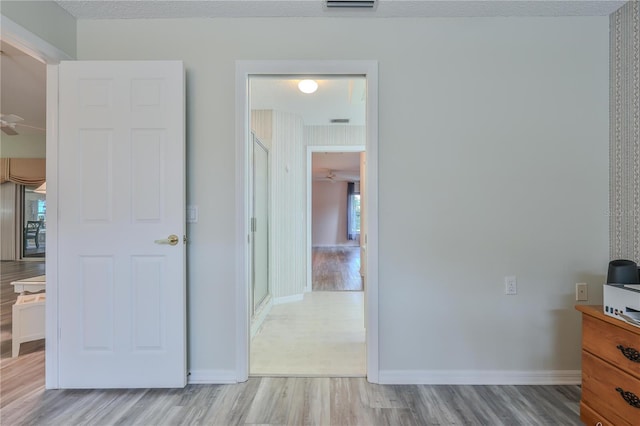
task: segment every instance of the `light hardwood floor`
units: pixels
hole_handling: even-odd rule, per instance
[[[314,247],[312,250],[312,291],[363,291],[363,283],[360,273],[360,246],[341,246],[339,247]]]
[[[580,425],[578,411],[580,392],[579,386],[477,386],[373,385],[360,378],[251,378],[248,382],[234,385],[190,385],[183,389],[99,390],[41,390],[0,410],[0,422],[4,425],[222,425],[363,425],[367,426],[388,425],[443,425],[526,426]]]
[[[362,377],[366,374],[365,353],[364,296],[362,292],[323,292],[305,293],[302,301],[273,306],[258,332],[251,342],[250,361],[250,371],[251,375],[326,377]]]
[[[45,274],[45,267],[44,262],[31,261],[27,262],[1,261],[0,266],[0,326],[1,332],[0,355],[0,408],[37,390],[41,390],[44,385],[44,339],[20,344],[20,353],[18,357],[12,359],[12,306],[16,301],[18,294],[14,293],[11,282],[17,280]]]

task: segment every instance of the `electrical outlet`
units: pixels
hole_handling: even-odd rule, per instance
[[[576,301],[587,301],[588,299],[588,287],[586,283],[576,283]]]
[[[517,281],[516,276],[506,276],[504,280],[505,286],[505,294],[508,295],[516,295],[517,293]]]

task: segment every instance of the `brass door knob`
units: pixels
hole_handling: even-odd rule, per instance
[[[154,242],[157,244],[168,244],[173,246],[177,245],[179,241],[179,237],[173,234],[168,236],[168,238],[164,239],[155,240]]]

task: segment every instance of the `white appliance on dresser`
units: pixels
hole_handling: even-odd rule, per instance
[[[622,320],[634,326],[640,327],[640,285],[636,284],[604,284],[603,289],[603,308],[604,314],[617,319]]]

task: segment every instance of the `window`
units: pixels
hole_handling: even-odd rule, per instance
[[[23,212],[23,227],[22,254],[24,258],[37,257],[44,257],[45,253],[46,239],[46,195],[34,192],[35,187],[23,187],[23,194],[22,198],[23,202],[22,208]]]
[[[347,210],[348,214],[347,223],[348,227],[347,234],[348,232],[347,238],[350,240],[355,240],[359,239],[360,231],[361,203],[359,189],[359,183],[348,183],[348,199]]]

